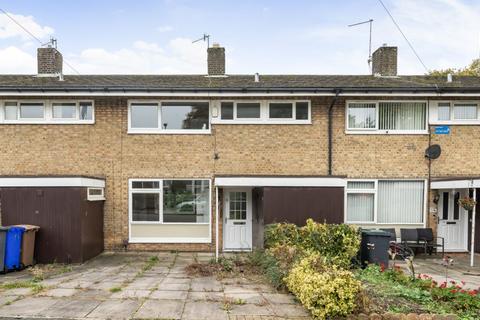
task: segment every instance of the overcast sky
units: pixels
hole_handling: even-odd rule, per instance
[[[348,29],[349,24],[373,18],[373,49],[385,43],[399,47],[399,74],[424,74],[425,70],[416,58],[377,0],[260,0],[224,1],[140,0],[81,0],[73,1],[51,0],[18,0],[0,2],[0,6],[45,43],[52,37],[58,38],[58,47],[65,59],[82,74],[161,74],[170,73],[193,74],[206,72],[206,44],[202,42],[192,44],[192,40],[200,37],[205,32],[211,34],[211,42],[217,42],[226,47],[227,73],[250,74],[257,72],[263,74],[368,74],[368,24]],[[383,0],[429,69],[465,66],[480,54],[480,0]],[[39,44],[0,12],[0,74],[36,73],[36,49]],[[64,73],[71,74],[72,70],[64,65]]]

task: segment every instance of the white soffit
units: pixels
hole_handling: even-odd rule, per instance
[[[215,180],[215,186],[224,187],[346,187],[346,181],[341,178],[317,177],[217,177]]]
[[[480,179],[465,179],[463,180],[454,180],[432,181],[431,184],[431,189],[459,189],[476,188],[480,188]]]
[[[101,179],[90,178],[80,177],[0,177],[0,187],[90,187],[105,188],[105,180]]]

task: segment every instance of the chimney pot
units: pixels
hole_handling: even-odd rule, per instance
[[[207,57],[208,71],[208,76],[225,76],[225,48],[220,46],[218,43],[214,43],[212,47],[208,48],[207,51],[208,59]]]
[[[63,58],[61,53],[54,47],[49,46],[47,47],[42,47],[37,49],[37,67],[39,75],[49,75],[54,76],[62,74],[63,68]]]
[[[397,57],[398,51],[397,47],[393,46],[388,46],[385,44],[379,48],[373,53],[372,58],[372,75],[389,76],[397,76]]]

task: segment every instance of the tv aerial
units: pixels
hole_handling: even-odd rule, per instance
[[[372,54],[372,31],[373,19],[369,19],[369,20],[364,21],[348,25],[348,27],[352,27],[369,23],[369,50],[368,65],[370,70],[371,70]]]
[[[192,41],[192,43],[195,43],[201,41],[207,42],[207,48],[211,47],[210,46],[210,36],[211,35],[204,33],[202,37],[196,40]]]

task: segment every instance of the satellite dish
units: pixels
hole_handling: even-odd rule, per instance
[[[441,154],[441,149],[440,145],[436,144],[429,146],[425,151],[425,157],[432,160],[439,158],[439,157]]]

